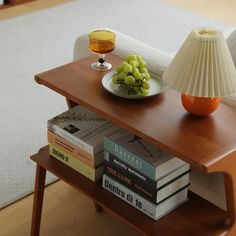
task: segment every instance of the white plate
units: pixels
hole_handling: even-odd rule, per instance
[[[154,96],[162,92],[163,92],[166,87],[166,85],[162,79],[156,75],[151,73],[149,73],[150,75],[150,80],[148,81],[150,85],[149,92],[150,93],[146,96],[136,95],[128,95],[128,90],[126,86],[112,83],[112,77],[115,72],[116,71],[112,71],[103,76],[102,80],[102,84],[105,89],[106,90],[111,93],[119,97],[131,99],[143,99]]]

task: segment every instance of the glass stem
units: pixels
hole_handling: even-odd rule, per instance
[[[105,58],[105,54],[99,54],[99,62],[101,66],[104,66]]]

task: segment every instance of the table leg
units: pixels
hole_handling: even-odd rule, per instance
[[[68,108],[72,108],[77,105],[78,105],[78,104],[74,102],[67,98],[66,99],[66,100]]]
[[[228,156],[217,162],[209,168],[210,173],[211,172],[223,172],[224,175],[225,189],[226,194],[227,210],[229,218],[226,221],[226,227],[229,228],[227,235],[228,236],[235,236],[236,234],[236,174],[235,170],[236,162],[236,150],[235,150],[228,154]]]
[[[102,207],[98,204],[94,202],[94,206],[95,206],[97,212],[102,212],[103,211],[103,207]]]
[[[46,169],[42,168],[41,166],[37,165],[36,170],[35,186],[34,197],[33,209],[31,225],[31,236],[39,236],[40,229],[41,217],[43,202],[44,191],[45,183]]]

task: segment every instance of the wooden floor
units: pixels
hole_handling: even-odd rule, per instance
[[[33,12],[48,8],[61,4],[71,2],[74,0],[34,0],[34,1],[24,4],[17,5],[13,7],[11,7],[4,9],[0,10],[0,20],[7,19],[17,16]]]
[[[70,236],[80,235],[85,236],[104,236],[113,235],[111,236],[126,235],[132,236],[138,234],[121,222],[118,218],[111,215],[107,212],[97,213],[94,208],[93,203],[83,195],[79,193],[61,181],[58,182],[51,185],[46,188],[44,202],[41,232],[41,236],[59,236],[63,235]],[[0,211],[0,236],[28,236],[30,231],[30,226],[32,206],[32,196],[29,196],[5,208]],[[236,6],[236,0],[165,0],[165,1],[191,10],[223,22],[236,25],[236,16],[235,12]],[[73,0],[38,0],[33,2],[5,9],[0,11],[0,20],[5,19],[32,12],[51,7],[55,5],[66,3]]]
[[[213,19],[218,20],[222,22],[234,25],[236,25],[236,16],[235,12],[236,8],[236,1],[234,0],[162,0],[165,2],[171,3],[174,5],[176,5],[184,8],[189,9],[199,14],[201,14],[209,17]]]

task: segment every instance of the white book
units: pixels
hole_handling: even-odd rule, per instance
[[[53,132],[62,137],[68,141],[76,145],[90,154],[94,155],[103,150],[103,136],[111,133],[119,129],[110,122],[97,115],[96,113],[92,112],[85,108],[81,106],[75,106],[75,107],[49,120],[48,121],[48,129]]]
[[[187,199],[188,188],[186,187],[182,189],[178,192],[173,195],[172,195],[163,201],[157,204],[154,204],[142,197],[123,185],[117,182],[111,178],[104,174],[103,177],[103,188],[107,190],[115,195],[129,204],[133,206],[153,219],[157,220],[158,219],[169,212],[174,209],[178,206],[186,201]]]

